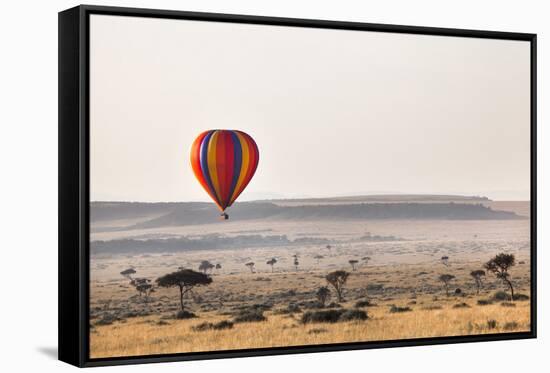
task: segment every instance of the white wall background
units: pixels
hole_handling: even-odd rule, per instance
[[[0,218],[2,255],[0,261],[1,290],[0,313],[0,369],[7,372],[28,371],[68,371],[71,367],[56,360],[57,324],[57,12],[78,4],[73,1],[28,1],[3,2],[0,14],[0,179]],[[548,293],[549,276],[544,267],[549,263],[546,251],[549,201],[545,196],[544,188],[548,186],[548,174],[542,171],[550,154],[544,147],[549,135],[546,123],[549,118],[544,104],[549,101],[550,75],[545,67],[550,66],[550,30],[548,1],[496,1],[466,0],[440,1],[436,0],[368,1],[280,0],[264,1],[244,0],[102,1],[96,0],[96,4],[323,19],[414,25],[529,32],[539,33],[539,88],[538,92],[539,146],[539,233],[538,237],[539,253],[539,338],[535,340],[467,344],[269,357],[162,364],[108,368],[104,371],[146,372],[179,371],[208,373],[225,371],[257,372],[305,371],[330,372],[347,370],[382,372],[470,372],[500,370],[498,372],[541,371],[549,350]]]

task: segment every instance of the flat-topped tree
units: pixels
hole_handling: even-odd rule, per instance
[[[132,268],[129,268],[119,273],[123,276],[131,281],[132,279],[132,275],[136,273],[136,270]]]
[[[358,262],[359,264],[358,260],[355,260],[353,259],[348,261],[351,266],[353,271],[356,271],[357,267]]]
[[[513,285],[510,279],[510,275],[508,271],[511,267],[515,265],[515,258],[513,254],[500,253],[486,263],[485,263],[484,267],[487,271],[491,272],[499,279],[503,281],[503,283],[507,284],[510,289],[511,295],[511,300],[514,301],[514,290]]]
[[[343,300],[342,291],[343,293],[343,287],[347,281],[350,274],[349,272],[343,270],[334,271],[327,274],[325,278],[328,283],[333,286],[336,292],[337,296],[338,302],[342,302]]]
[[[321,304],[324,308],[327,300],[330,295],[330,290],[328,287],[324,286],[323,286],[319,288],[316,293],[316,297]]]
[[[147,278],[137,278],[133,280],[132,280],[131,284],[134,286],[140,297],[144,294],[145,296],[145,301],[147,302],[149,298],[151,292],[154,292],[153,285],[151,284],[151,280]]]
[[[471,272],[470,275],[474,280],[476,285],[477,291],[478,296],[483,285],[483,279],[485,276],[486,275],[485,271],[481,270],[475,270]]]
[[[217,272],[221,269],[222,269],[222,265],[219,263],[218,262],[215,266],[215,268]]]
[[[298,271],[299,261],[297,256],[295,256],[294,259],[293,264],[295,267],[295,271]]]
[[[205,274],[210,271],[216,266],[207,260],[202,260],[199,266],[199,270],[203,272]]]
[[[443,274],[439,276],[439,280],[442,282],[443,282],[447,298],[449,295],[449,285],[451,281],[455,278],[455,276],[450,274]]]
[[[255,273],[254,272],[255,263],[253,262],[249,262],[244,265],[246,266],[250,269],[251,273]]]
[[[158,286],[167,288],[174,287],[178,288],[180,293],[180,302],[181,310],[184,311],[184,307],[183,298],[185,294],[191,291],[195,287],[212,283],[212,279],[206,274],[188,269],[183,269],[164,275],[156,280]]]
[[[446,266],[448,266],[449,265],[448,260],[449,262],[449,257],[447,256],[442,256],[441,259],[442,264]]]
[[[276,258],[272,258],[265,263],[269,265],[270,265],[273,273],[274,270],[274,266],[277,262],[277,259]]]

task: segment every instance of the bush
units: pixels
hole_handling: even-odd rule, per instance
[[[356,301],[355,307],[357,308],[368,307],[372,307],[377,305],[371,302],[367,300],[362,300],[357,302]]]
[[[252,310],[244,311],[237,315],[233,320],[234,323],[253,322],[259,322],[267,320],[267,318],[263,315],[263,311],[256,309],[257,310]]]
[[[440,305],[429,305],[422,308],[425,310],[441,310],[443,307]]]
[[[299,303],[299,306],[303,307],[305,309],[318,309],[323,308],[323,306],[320,302],[316,301],[307,301]]]
[[[454,292],[455,295],[460,295],[462,294],[462,290],[460,288],[456,288]]]
[[[514,322],[508,322],[504,324],[504,330],[513,330],[518,328],[519,324],[517,322],[513,321]]]
[[[214,323],[204,322],[193,327],[192,328],[193,331],[197,331],[218,330],[229,329],[233,328],[233,323],[229,321],[225,320],[224,320],[217,323]]]
[[[194,313],[187,311],[183,310],[181,310],[177,312],[175,316],[176,319],[189,319],[197,317]]]
[[[234,324],[230,321],[226,320],[224,320],[217,323],[214,323],[212,326],[213,329],[217,330],[232,329]]]
[[[524,294],[518,293],[519,294],[514,294],[514,300],[519,301],[525,301],[530,299],[529,296]]]
[[[95,322],[95,325],[110,325],[115,321],[117,320],[117,317],[113,315],[109,314],[104,314],[100,319]]]
[[[368,317],[366,312],[361,310],[351,309],[353,310],[347,310],[342,313],[339,318],[338,321],[344,321],[363,320],[367,320]]]
[[[482,306],[486,305],[490,305],[493,304],[493,301],[489,299],[479,299],[477,302],[478,305]]]
[[[507,293],[503,291],[498,291],[493,295],[493,299],[495,300],[502,301],[506,301],[510,300],[510,295]]]
[[[516,305],[514,303],[506,302],[502,302],[500,305],[504,307],[515,307]]]
[[[487,320],[487,328],[490,329],[495,329],[497,326],[498,325],[496,320]]]
[[[303,314],[301,319],[302,323],[334,323],[338,321],[340,317],[345,311],[333,309],[331,310],[313,311],[309,311]]]
[[[455,308],[470,308],[470,306],[466,303],[463,302],[461,303],[456,304],[452,307]]]
[[[312,329],[308,331],[308,334],[318,334],[325,333],[329,330],[325,329]]]
[[[211,329],[212,324],[208,322],[203,322],[203,323],[193,326],[192,329],[194,331],[205,331]]]
[[[399,313],[412,311],[412,308],[405,306],[407,307],[401,307],[394,305],[392,305],[389,312],[392,313]]]

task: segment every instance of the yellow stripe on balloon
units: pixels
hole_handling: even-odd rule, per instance
[[[242,151],[242,164],[239,177],[233,191],[233,194],[230,200],[230,206],[237,197],[241,191],[243,184],[249,165],[250,157],[248,143],[244,138],[239,132],[235,132],[238,138],[241,145]]]
[[[207,159],[208,167],[210,178],[218,200],[218,202],[221,201],[221,197],[217,171],[216,164],[216,148],[217,142],[219,135],[219,131],[215,131],[212,135],[208,145]]]

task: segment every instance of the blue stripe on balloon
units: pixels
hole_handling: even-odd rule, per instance
[[[233,145],[234,157],[234,165],[231,184],[230,191],[227,202],[225,203],[229,204],[233,196],[235,189],[237,183],[241,172],[242,162],[242,146],[238,137],[235,132],[231,131],[231,137]]]
[[[202,172],[211,193],[215,198],[217,195],[213,186],[209,172],[208,163],[208,145],[210,141],[211,137],[215,131],[212,130],[205,136],[201,143],[200,150],[200,164]]]

